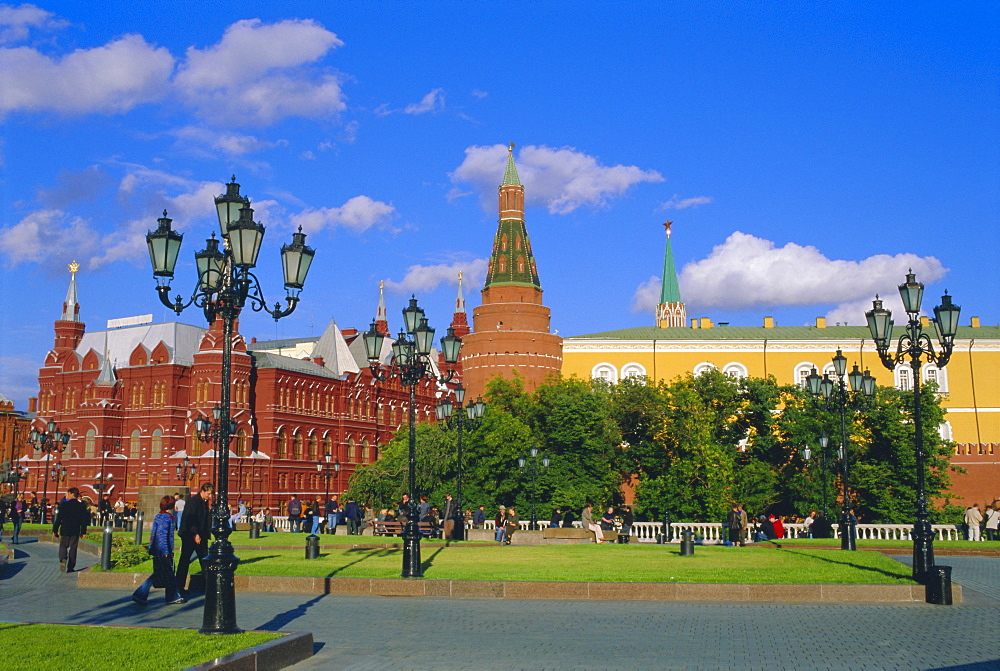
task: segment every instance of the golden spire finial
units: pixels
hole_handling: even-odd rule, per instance
[[[69,264],[68,267],[71,274],[76,274],[80,268],[80,264],[78,263],[75,260]]]
[[[384,289],[384,280],[380,280],[379,286],[380,290]]]
[[[513,150],[515,147],[516,146],[514,142],[511,142],[510,141],[508,150],[509,154],[512,154]]]
[[[667,237],[670,237],[671,233],[672,221],[668,220],[662,225],[664,226]]]
[[[463,271],[460,270],[458,273],[458,279],[460,282],[463,278]]]

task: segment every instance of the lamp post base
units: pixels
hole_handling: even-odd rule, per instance
[[[912,575],[914,580],[925,584],[929,570],[934,564],[933,541],[934,533],[929,521],[925,519],[918,519],[914,526],[913,534],[913,550]]]
[[[856,551],[856,522],[845,514],[841,516],[839,523],[839,531],[841,539],[841,550],[852,551]]]
[[[242,631],[237,627],[234,579],[239,559],[234,555],[232,544],[226,539],[217,539],[210,548],[209,555],[202,563],[205,580],[205,599],[203,625],[199,632],[205,634],[233,634]]]
[[[403,566],[401,576],[405,578],[411,577],[416,578],[422,578],[423,574],[421,562],[420,545],[420,535],[419,524],[414,510],[408,519],[403,531]]]

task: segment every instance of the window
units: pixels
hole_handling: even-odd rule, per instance
[[[276,458],[285,458],[286,456],[287,445],[286,436],[283,430],[279,430],[276,439]]]
[[[163,441],[163,432],[159,429],[155,429],[152,434],[151,445],[150,458],[156,459],[162,457]]]
[[[319,458],[318,449],[318,437],[314,432],[309,438],[309,459],[313,460],[317,460]]]
[[[593,367],[591,375],[592,379],[600,379],[612,384],[616,383],[618,381],[617,370],[614,366],[608,363],[600,363]]]
[[[356,461],[355,454],[355,442],[352,436],[348,440],[347,457],[347,461],[353,463]]]
[[[86,433],[85,438],[85,448],[84,457],[94,457],[96,449],[96,433],[93,429],[89,429]]]
[[[713,370],[717,370],[717,367],[713,364],[709,362],[704,362],[694,366],[693,373],[696,377]]]
[[[303,439],[301,433],[297,430],[293,435],[293,451],[292,458],[301,460],[303,457]]]
[[[938,430],[940,436],[943,441],[952,441],[952,427],[950,422],[946,421],[939,425]]]
[[[367,438],[362,438],[362,463],[370,463],[370,449]]]
[[[141,453],[140,441],[141,433],[137,428],[131,433],[130,444],[130,451],[129,458],[138,458]]]
[[[723,369],[724,374],[735,379],[742,379],[747,377],[747,368],[741,363],[732,362],[725,365]]]
[[[797,365],[794,370],[794,379],[797,385],[803,389],[807,388],[806,378],[811,374],[813,368],[816,368],[815,364],[808,362],[804,362]]]
[[[896,384],[897,388],[903,391],[910,391],[912,387],[911,371],[909,367],[900,366],[895,369],[896,379]]]
[[[622,368],[622,379],[631,377],[638,378],[646,378],[646,371],[645,367],[638,363],[627,363]]]
[[[247,445],[248,444],[246,431],[240,428],[236,435],[236,451],[237,456],[244,457],[248,456]]]
[[[946,369],[939,369],[932,364],[928,364],[923,368],[922,375],[924,383],[937,383],[939,393],[947,393],[947,373]]]
[[[199,437],[197,426],[193,424],[191,430],[191,445],[190,456],[201,456],[202,452],[202,444]]]

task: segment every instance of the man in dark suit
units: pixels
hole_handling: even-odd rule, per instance
[[[76,563],[79,537],[86,534],[89,518],[89,514],[86,506],[79,498],[79,490],[75,487],[70,487],[67,491],[67,496],[58,505],[56,514],[53,524],[53,535],[59,539],[59,552],[60,570],[64,572],[74,572]]]
[[[189,499],[186,503],[179,532],[182,544],[176,572],[176,579],[178,587],[182,592],[186,591],[186,584],[192,551],[196,552],[199,560],[207,556],[212,524],[211,505],[214,488],[212,483],[204,483],[197,494]]]

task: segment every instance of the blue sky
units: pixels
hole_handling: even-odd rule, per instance
[[[466,272],[469,309],[477,304],[496,221],[495,197],[507,145],[512,140],[527,198],[527,223],[554,329],[567,336],[652,323],[662,264],[664,219],[674,220],[672,240],[688,315],[755,326],[768,314],[784,325],[810,324],[818,316],[859,325],[874,293],[892,296],[909,266],[928,284],[926,308],[947,288],[968,317],[1000,322],[1000,293],[996,288],[1000,75],[995,51],[1000,12],[996,3],[399,2],[145,3],[106,1],[0,5],[0,114],[4,120],[0,148],[0,392],[24,410],[66,292],[68,262],[78,260],[81,316],[91,330],[104,328],[107,319],[153,313],[156,320],[172,318],[157,302],[143,238],[165,207],[185,237],[175,288],[188,295],[194,283],[193,254],[215,227],[212,198],[234,172],[267,230],[259,273],[270,302],[281,298],[278,250],[300,224],[318,253],[297,313],[277,324],[254,313],[242,319],[243,334],[260,338],[318,334],[332,317],[343,327],[364,327],[373,316],[382,279],[393,318],[413,291],[439,330],[451,319],[457,270]],[[187,312],[180,320],[201,325],[199,313]]]

